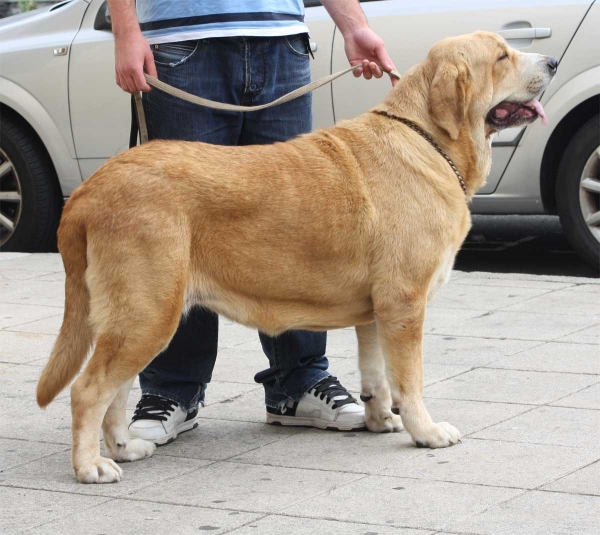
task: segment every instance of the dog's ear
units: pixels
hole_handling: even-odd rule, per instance
[[[446,131],[453,140],[457,140],[461,126],[466,118],[469,103],[472,91],[470,77],[470,72],[467,65],[463,62],[459,65],[449,62],[445,62],[437,68],[431,84],[429,98],[429,111],[434,122],[441,128]]]

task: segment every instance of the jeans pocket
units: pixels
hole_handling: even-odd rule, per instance
[[[309,58],[309,45],[308,34],[304,33],[303,34],[291,35],[284,38],[287,46],[295,55],[304,58]]]
[[[197,50],[200,42],[199,40],[187,41],[157,44],[152,46],[155,63],[162,66],[175,67],[184,63],[190,58],[192,57]]]

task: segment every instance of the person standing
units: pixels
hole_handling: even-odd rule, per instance
[[[116,80],[119,87],[130,93],[142,91],[149,139],[169,139],[204,142],[223,145],[251,145],[284,141],[311,130],[311,94],[282,105],[254,112],[227,112],[194,105],[150,87],[143,77],[144,71],[179,89],[212,100],[240,105],[258,105],[267,103],[310,82],[309,42],[302,0],[137,0],[108,0],[115,42]],[[365,429],[364,410],[328,369],[325,332],[289,331],[274,338],[258,333],[270,366],[254,376],[265,389],[266,419],[267,423],[353,430]],[[196,307],[182,321],[168,348],[154,359],[139,376],[142,393],[130,426],[130,436],[164,444],[174,440],[179,433],[195,428],[199,404],[203,404],[217,356],[218,316],[209,310]],[[394,69],[383,42],[369,26],[357,0],[322,0],[323,4],[343,35],[347,57],[351,65],[362,65],[354,74],[368,79],[383,76],[379,64],[387,71]]]

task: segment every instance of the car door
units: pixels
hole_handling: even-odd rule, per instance
[[[72,128],[76,152],[83,179],[87,179],[106,159],[128,148],[130,121],[130,97],[116,85],[114,65],[114,41],[106,9],[106,0],[92,0],[84,18],[79,32],[72,44],[69,71],[69,93]]]
[[[443,0],[390,0],[386,1],[365,1],[361,4],[372,28],[383,38],[390,56],[401,73],[425,58],[428,50],[434,43],[446,37],[468,33],[478,30],[498,32],[506,38],[510,45],[523,51],[543,54],[561,58],[593,1],[586,0],[461,0],[450,2]],[[356,116],[381,101],[390,87],[388,82],[357,80],[346,77],[334,82],[333,93],[334,120],[338,121]],[[494,191],[515,150],[524,127],[504,131],[494,139],[493,166],[486,184],[478,193],[488,194]],[[347,64],[340,32],[335,32],[332,54],[332,71],[342,70]]]

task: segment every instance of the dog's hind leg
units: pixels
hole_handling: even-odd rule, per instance
[[[137,438],[130,438],[128,425],[126,415],[126,404],[134,377],[123,384],[106,412],[102,425],[105,447],[108,457],[118,462],[130,462],[152,456],[155,450],[155,443]]]
[[[126,335],[115,333],[105,333],[100,335],[93,355],[85,370],[74,383],[71,390],[72,429],[73,439],[72,461],[77,480],[86,483],[103,483],[120,481],[122,471],[112,459],[100,457],[99,432],[103,420],[109,437],[107,445],[109,454],[113,453],[112,443],[125,437],[121,434],[113,434],[115,430],[113,423],[117,417],[117,430],[122,430],[124,424],[122,411],[126,392],[132,378],[148,364],[170,341],[178,325],[179,314],[165,317],[157,313],[153,320],[148,316],[139,318],[135,323],[140,327],[136,330],[130,321],[126,327],[130,332]],[[109,415],[105,418],[106,411],[118,395],[119,396]]]
[[[393,411],[401,416],[404,427],[411,436],[414,443],[419,447],[441,448],[455,444],[460,441],[460,432],[451,425],[445,422],[435,424],[432,420],[423,402],[423,358],[422,351],[426,296],[409,296],[398,293],[398,295],[388,294],[385,298],[386,305],[377,310],[378,328],[383,350],[387,360],[388,379],[391,390]]]
[[[385,361],[379,345],[376,323],[366,325],[355,326],[358,343],[359,368],[361,375],[361,391],[360,398],[365,404],[365,419],[368,429],[373,432],[392,432],[402,430],[401,418],[391,412],[392,400],[385,369]]]

